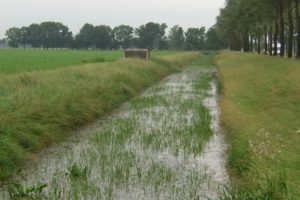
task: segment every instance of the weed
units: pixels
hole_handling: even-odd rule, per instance
[[[82,167],[75,163],[76,164],[74,164],[68,168],[68,173],[71,178],[86,178],[88,173],[88,168],[86,167]]]
[[[30,186],[26,187],[21,184],[22,183],[15,182],[11,182],[8,187],[8,191],[9,195],[12,199],[43,199],[43,191],[47,186],[47,184],[38,183],[38,184],[34,186]]]

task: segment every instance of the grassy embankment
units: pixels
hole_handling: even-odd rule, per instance
[[[43,71],[25,72],[8,75],[2,75],[0,79],[0,179],[3,179],[11,175],[16,167],[25,159],[32,157],[32,153],[39,150],[53,142],[60,140],[70,133],[74,128],[88,122],[113,110],[116,106],[132,97],[144,88],[182,66],[188,64],[200,55],[197,53],[185,53],[176,55],[163,56],[152,61],[146,61],[135,59],[122,59],[116,62],[88,64],[87,65],[63,68],[54,70]]]
[[[298,60],[289,60],[281,58],[270,57],[262,55],[228,52],[224,52],[217,56],[217,64],[219,68],[222,86],[222,97],[220,106],[222,111],[222,123],[227,134],[230,145],[228,166],[232,177],[233,185],[233,189],[229,190],[227,195],[228,199],[290,199],[300,197],[300,119],[300,64]]]

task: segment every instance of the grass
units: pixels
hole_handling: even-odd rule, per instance
[[[224,52],[217,56],[217,62],[219,69],[221,79],[222,89],[221,108],[222,112],[222,122],[228,136],[228,141],[231,146],[229,151],[228,166],[232,176],[233,189],[229,193],[229,199],[297,199],[300,195],[300,148],[299,144],[300,138],[300,123],[299,119],[300,101],[300,66],[299,61],[270,57],[262,55],[238,53],[234,52]]]
[[[65,67],[78,65],[82,65],[90,63],[109,62],[119,60],[117,59],[123,58],[124,54],[122,50],[106,51],[90,51],[68,50],[58,50],[50,51],[52,50],[29,49],[24,50],[20,49],[0,49],[0,75],[7,74],[13,74],[21,72],[28,72],[40,70],[48,70],[61,68]],[[181,52],[173,51],[154,51],[150,53],[152,57],[159,57],[163,56],[177,54]]]
[[[140,96],[133,99],[116,113],[107,119],[100,120],[99,124],[88,130],[89,134],[84,131],[76,144],[74,145],[75,149],[69,148],[54,158],[46,159],[41,168],[33,169],[32,177],[44,177],[49,183],[44,194],[46,199],[141,199],[145,197],[156,199],[198,199],[205,198],[205,191],[211,187],[209,176],[205,172],[205,168],[198,160],[205,144],[213,133],[210,127],[211,117],[203,101],[207,97],[212,70],[208,71],[195,67],[173,75],[166,80],[150,88]],[[143,68],[147,67],[144,61],[138,61],[144,64]],[[158,65],[159,70],[166,65]],[[186,54],[181,56],[185,58],[190,54]],[[24,182],[20,185],[26,185],[26,178]],[[152,73],[147,72],[147,78]],[[34,179],[33,184],[39,180]],[[167,61],[171,58],[163,58]],[[157,67],[151,65],[152,69]]]
[[[119,59],[123,57],[123,51],[92,51],[58,50],[51,51],[45,50],[37,50],[29,49],[25,50],[17,49],[0,49],[0,75],[5,74],[12,74],[22,72],[28,72],[38,70],[43,70],[56,69],[65,67],[69,66],[80,65],[88,63],[94,63],[101,62],[114,61]]]
[[[24,187],[24,186],[17,182],[11,182],[9,185],[8,190],[8,194],[9,192],[10,199],[44,199],[43,192],[44,188],[48,187],[46,186],[48,185],[39,183],[37,185],[33,186]]]
[[[212,67],[216,65],[214,59],[214,57],[219,53],[215,51],[204,51],[200,53],[202,54],[202,56],[191,63],[190,66],[199,66]]]
[[[137,59],[122,59],[115,62],[90,64],[53,70],[25,72],[2,76],[0,79],[0,179],[4,179],[10,176],[13,172],[23,161],[32,157],[34,152],[38,151],[52,143],[59,141],[67,136],[75,128],[92,121],[96,118],[110,112],[123,102],[133,97],[141,90],[170,73],[175,71],[199,56],[199,53],[184,53],[174,56],[163,56],[160,58],[164,62],[150,61],[145,61]]]

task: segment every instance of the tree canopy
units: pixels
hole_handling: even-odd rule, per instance
[[[49,21],[40,23],[41,24],[34,23],[26,27],[13,27],[6,31],[6,37],[9,46],[14,48],[23,47],[50,49],[64,48],[81,49],[104,49],[139,48],[181,50],[196,50],[213,49],[213,50],[225,48],[227,47],[227,43],[221,41],[218,32],[215,27],[206,32],[205,27],[197,28],[188,28],[186,32],[181,26],[177,25],[170,28],[168,34],[166,34],[168,26],[164,23],[161,24],[152,22],[147,23],[136,28],[124,24],[112,28],[106,25],[96,25],[85,23],[81,28],[78,33],[74,35],[67,26],[59,22],[53,22]]]
[[[231,50],[242,50],[246,52],[254,52],[263,53],[276,56],[284,56],[293,57],[293,50],[296,49],[296,54],[299,59],[300,57],[300,29],[299,6],[299,0],[263,0],[265,1],[257,0],[226,0],[226,5],[220,12],[215,27],[218,35],[221,35],[225,37]]]

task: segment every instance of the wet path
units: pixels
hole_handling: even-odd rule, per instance
[[[217,199],[221,188],[228,180],[225,168],[225,154],[226,146],[219,127],[219,112],[217,102],[217,93],[216,84],[213,78],[214,69],[193,67],[185,69],[182,73],[171,75],[159,84],[150,88],[139,97],[122,106],[118,111],[88,127],[81,130],[67,142],[59,146],[55,146],[41,153],[34,163],[31,163],[15,177],[18,183],[16,191],[12,191],[11,195],[19,196],[22,190],[33,186],[32,191],[24,194],[35,198],[50,199]],[[6,199],[8,194],[2,191],[2,198]],[[46,184],[44,190],[38,190],[43,188],[42,184]]]

